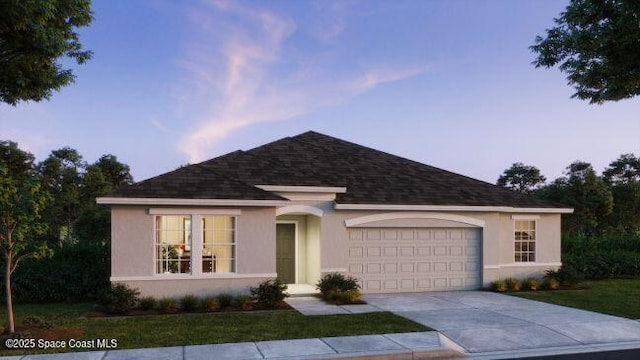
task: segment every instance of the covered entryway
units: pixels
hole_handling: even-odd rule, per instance
[[[370,293],[408,292],[438,290],[456,290],[477,289],[481,287],[481,245],[482,229],[477,227],[428,228],[363,228],[349,228],[347,261],[349,274],[360,279],[363,292]]]

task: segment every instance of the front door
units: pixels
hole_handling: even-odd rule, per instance
[[[278,278],[285,284],[295,284],[295,238],[296,224],[284,224],[276,224],[276,269]]]

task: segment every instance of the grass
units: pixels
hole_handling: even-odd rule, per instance
[[[119,349],[223,343],[303,338],[357,335],[404,332],[427,331],[431,329],[390,313],[380,313],[314,316],[304,316],[293,310],[249,312],[210,313],[109,318],[83,318],[83,314],[89,309],[90,304],[41,304],[17,305],[15,309],[16,317],[16,324],[21,324],[22,319],[27,316],[38,316],[57,327],[81,329],[84,334],[82,339],[117,339]],[[0,355],[14,355],[32,353],[41,353],[42,351],[23,352],[2,348]],[[1,321],[5,323],[4,312]]]
[[[640,319],[640,279],[612,279],[608,280],[588,281],[583,282],[577,290],[566,290],[508,293],[510,295],[576,308],[587,310],[634,319]]]

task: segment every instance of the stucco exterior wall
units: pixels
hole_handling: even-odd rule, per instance
[[[165,296],[181,296],[185,294],[203,295],[234,291],[248,291],[247,287],[257,284],[265,279],[275,277],[275,208],[238,208],[241,212],[236,218],[236,273],[194,274],[156,274],[154,260],[154,215],[150,214],[148,206],[113,206],[111,211],[112,221],[111,258],[111,281],[122,282],[140,289],[142,295]],[[215,208],[181,208],[176,210],[176,214],[191,213],[196,214]]]
[[[332,201],[297,201],[292,203],[314,206],[323,211],[321,217],[299,214],[283,215],[276,217],[276,208],[244,207],[237,216],[236,241],[236,274],[154,274],[154,215],[149,214],[149,206],[112,206],[112,281],[120,281],[139,288],[143,294],[158,296],[177,296],[189,293],[200,295],[232,291],[246,291],[247,286],[254,285],[267,278],[275,277],[276,268],[275,229],[277,220],[298,220],[298,237],[304,242],[297,250],[303,262],[298,267],[299,283],[314,283],[323,273],[347,271],[346,266],[348,231],[344,221],[392,211],[370,211],[334,210]],[[482,229],[482,284],[487,287],[490,282],[500,278],[513,277],[542,276],[545,270],[559,267],[560,261],[560,214],[518,214],[491,212],[446,212],[446,214],[470,218],[484,222]],[[530,216],[537,220],[536,239],[536,263],[514,263],[514,216]],[[357,226],[394,227],[474,227],[468,224],[449,219],[406,218],[378,221]],[[188,208],[194,213],[210,208]],[[422,214],[439,214],[435,212],[415,212]]]

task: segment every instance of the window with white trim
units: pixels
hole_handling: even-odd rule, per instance
[[[202,238],[202,273],[224,273],[235,272],[235,217],[229,216],[202,216],[202,229],[203,233]]]
[[[155,241],[156,263],[156,273],[160,274],[179,273],[191,273],[191,249],[192,235],[191,216],[155,216]]]
[[[536,220],[515,220],[514,228],[515,228],[514,234],[515,244],[514,258],[515,262],[535,262],[536,254],[535,256],[536,242]]]

